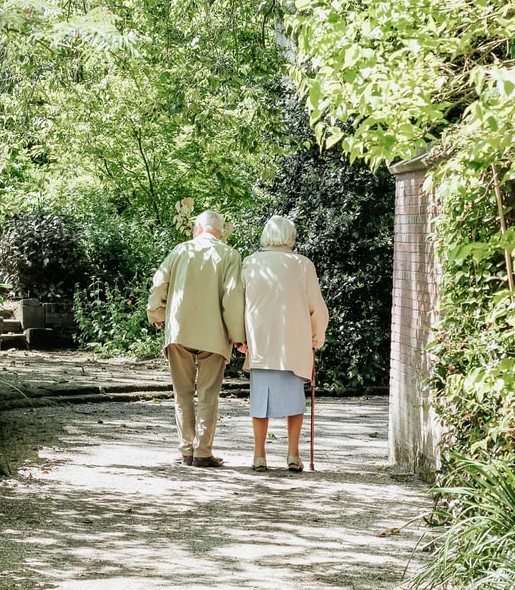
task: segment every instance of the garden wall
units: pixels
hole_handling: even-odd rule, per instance
[[[6,307],[0,307],[1,320],[0,325],[0,349],[17,348],[25,349],[29,348],[36,349],[69,348],[77,346],[74,337],[77,330],[71,304],[59,303],[42,303],[37,299],[33,298],[7,302]]]
[[[427,168],[427,161],[423,155],[412,160],[392,166],[391,170],[396,179],[394,249],[390,381],[389,451],[391,461],[428,480],[432,479],[439,462],[437,447],[439,433],[434,414],[428,403],[428,391],[424,384],[429,364],[428,354],[424,350],[431,338],[431,327],[436,320],[438,271],[430,238],[434,216],[434,202],[431,194],[424,194],[421,189]]]

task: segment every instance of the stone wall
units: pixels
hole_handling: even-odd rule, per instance
[[[43,305],[45,312],[45,327],[53,330],[59,335],[61,339],[73,342],[73,337],[77,330],[76,324],[74,320],[73,310],[71,304],[57,303],[44,303]]]
[[[76,347],[74,336],[76,329],[72,305],[61,303],[42,303],[37,299],[32,298],[9,302],[12,317],[4,320],[2,330],[0,330],[0,349],[16,348],[47,349]]]
[[[392,317],[390,381],[389,451],[391,461],[430,481],[439,462],[437,448],[439,433],[433,411],[429,408],[427,388],[423,385],[428,369],[428,357],[424,348],[432,340],[431,327],[436,320],[438,271],[430,238],[432,227],[434,205],[431,195],[423,194],[421,188],[428,165],[423,156],[410,161],[395,165],[390,169],[396,178],[396,188]]]

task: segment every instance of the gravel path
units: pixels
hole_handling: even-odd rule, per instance
[[[431,509],[425,485],[409,475],[396,472],[387,464],[387,397],[318,400],[317,404],[315,470],[297,474],[288,473],[285,463],[286,443],[284,420],[272,420],[268,445],[269,472],[257,474],[250,469],[252,438],[247,399],[227,397],[221,400],[221,416],[215,445],[216,454],[225,458],[223,469],[203,469],[173,464],[175,441],[172,400],[58,405],[5,410],[0,419],[14,473],[0,481],[0,590],[22,589],[101,590],[207,589],[212,588],[273,590],[309,589],[388,590],[407,588],[406,578],[422,564],[426,555],[416,546],[424,529],[422,516]],[[309,424],[306,419],[302,441],[304,460],[308,464]]]

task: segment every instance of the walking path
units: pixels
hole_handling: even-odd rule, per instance
[[[424,529],[422,516],[431,509],[425,486],[410,475],[397,472],[387,464],[387,397],[319,399],[316,408],[315,470],[293,475],[285,468],[286,436],[283,420],[272,420],[268,445],[269,472],[256,474],[251,470],[252,436],[246,396],[230,395],[221,399],[220,421],[215,443],[216,454],[225,458],[223,469],[204,469],[173,464],[175,433],[173,425],[173,399],[44,405],[2,410],[0,423],[13,474],[0,480],[0,590],[58,589],[62,590],[247,589],[272,590],[322,589],[387,590],[406,588],[408,577],[427,557],[416,545]],[[132,364],[128,359],[87,364],[81,355],[34,359],[17,354],[0,353],[2,388],[13,386],[12,374],[15,367],[19,380],[34,389],[68,374],[70,383],[80,382],[84,388],[117,386],[122,378],[134,399],[153,398],[150,391],[138,393],[136,383],[167,386],[168,375],[162,363],[134,366],[133,380],[128,375]],[[309,444],[309,424],[304,427],[302,442],[306,464]],[[78,402],[78,390],[68,386],[68,395]]]

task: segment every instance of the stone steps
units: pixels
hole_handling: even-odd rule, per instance
[[[13,333],[18,334],[22,332],[21,322],[19,320],[13,319],[3,319],[3,326],[2,333]]]
[[[25,350],[28,348],[28,342],[25,334],[21,333],[2,333],[0,336],[0,350],[14,349]]]
[[[13,349],[25,350],[28,348],[28,344],[26,336],[23,331],[20,321],[11,317],[4,318],[0,318],[0,350]]]
[[[9,309],[2,307],[0,315],[0,350],[15,349],[23,350],[32,349],[38,349],[73,348],[73,318],[70,314],[69,310],[58,304],[42,304],[36,299],[25,299],[19,301]]]

